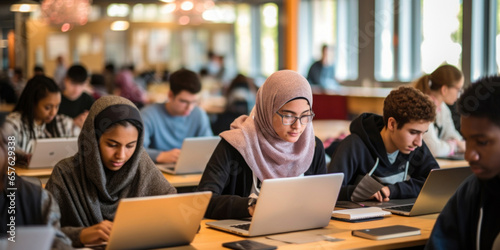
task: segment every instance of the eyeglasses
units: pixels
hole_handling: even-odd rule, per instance
[[[277,110],[276,113],[277,114],[282,118],[282,124],[285,125],[290,125],[294,124],[298,119],[302,125],[306,125],[306,124],[311,122],[313,119],[315,115],[311,110],[311,115],[304,115],[299,117],[288,115],[286,115],[280,114]]]
[[[463,94],[464,90],[465,89],[461,88],[455,86],[451,86],[451,88],[453,88],[457,90],[457,94],[460,98],[461,94]]]

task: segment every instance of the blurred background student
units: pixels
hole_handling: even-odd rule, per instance
[[[216,121],[212,125],[213,134],[217,135],[222,132],[230,129],[229,125],[238,117],[242,115],[248,115],[255,104],[255,97],[257,90],[257,88],[252,79],[249,78],[242,74],[238,74],[231,82],[228,88],[225,93],[226,101],[226,107],[224,112],[218,115]]]
[[[451,112],[447,105],[451,105],[455,103],[463,89],[464,79],[462,72],[454,66],[450,65],[442,65],[432,72],[421,77],[413,83],[414,87],[421,91],[432,99],[436,106],[436,118],[433,124],[429,127],[428,132],[424,134],[424,140],[432,154],[436,157],[444,157],[453,155],[457,153],[463,153],[465,150],[465,142],[460,134],[456,129],[453,120]]]
[[[79,134],[80,128],[74,124],[73,119],[64,115],[57,114],[61,100],[61,91],[55,82],[50,78],[43,76],[36,76],[29,80],[19,100],[12,113],[8,115],[2,128],[6,136],[14,136],[16,139],[16,154],[19,164],[26,164],[33,149],[33,141],[40,138],[69,137],[74,137]]]

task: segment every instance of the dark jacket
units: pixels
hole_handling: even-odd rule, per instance
[[[387,185],[390,190],[390,199],[412,198],[417,197],[431,169],[440,167],[423,141],[421,146],[409,154],[398,153],[396,160],[392,165],[389,161],[386,149],[380,133],[384,126],[383,117],[375,114],[365,113],[356,118],[351,124],[350,127],[351,134],[342,141],[336,150],[328,167],[328,173],[334,173],[339,172],[344,173],[344,179],[339,196],[339,200],[350,200],[358,179],[371,171],[378,157],[379,161],[378,166],[372,176],[381,177],[385,177],[400,173],[405,171],[407,162],[409,161],[408,173],[409,179],[405,181]]]
[[[215,219],[222,219],[250,217],[248,210],[248,202],[253,182],[253,172],[245,161],[241,154],[225,140],[221,139],[209,161],[201,179],[198,189],[200,191],[212,191],[213,195],[206,212],[205,217]],[[316,143],[314,157],[309,169],[303,175],[326,174],[325,155],[323,145],[321,141],[316,137],[315,139]]]
[[[500,178],[498,176],[491,180],[485,181],[480,181],[476,176],[472,175],[462,183],[455,194],[450,199],[440,214],[435,224],[428,242],[425,249],[476,249],[476,238],[481,206],[483,209],[483,217],[481,225],[480,245],[480,249],[491,249],[496,238],[500,239],[500,216],[497,215],[500,210]],[[496,244],[500,244],[500,240],[497,240]]]

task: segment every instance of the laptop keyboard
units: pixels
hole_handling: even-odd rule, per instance
[[[389,207],[389,209],[397,210],[406,212],[410,212],[413,206],[414,205],[403,205],[405,206],[401,206]]]
[[[236,228],[248,231],[250,227],[250,223],[244,223],[246,224],[241,224],[231,225],[231,227],[235,227]]]

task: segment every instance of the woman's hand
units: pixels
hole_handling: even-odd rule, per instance
[[[81,243],[86,244],[96,244],[105,242],[109,240],[109,237],[112,229],[113,223],[113,222],[106,220],[103,221],[90,227],[88,227],[82,230],[80,234],[80,239]]]

